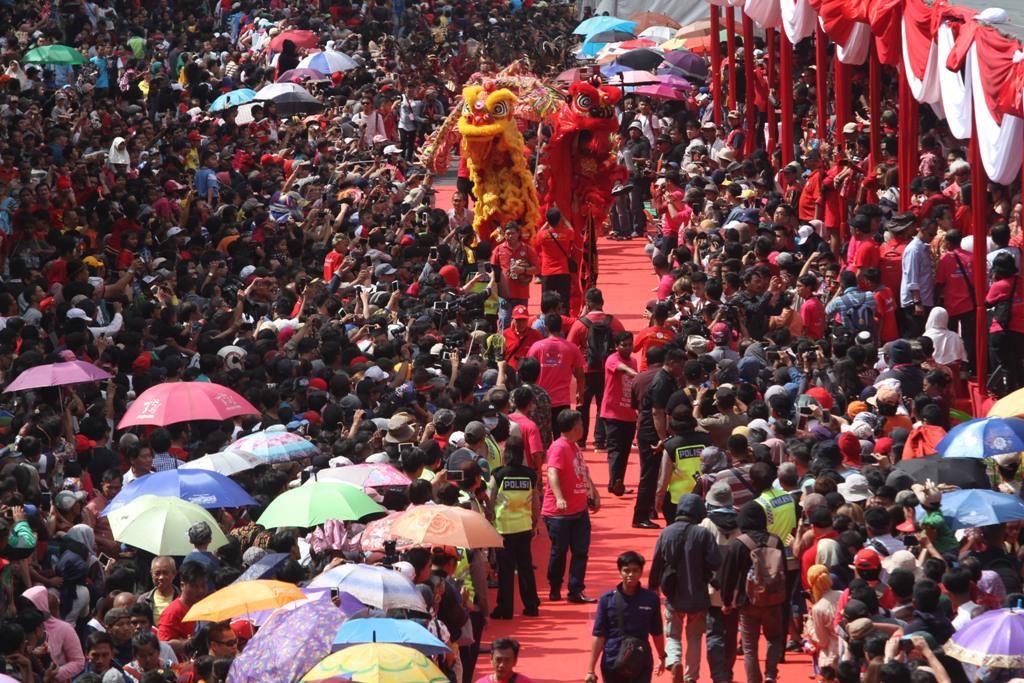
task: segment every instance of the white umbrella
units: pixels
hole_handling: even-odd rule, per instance
[[[358,64],[355,60],[344,53],[332,50],[322,51],[305,56],[299,63],[297,68],[310,68],[325,74],[329,74],[351,70],[356,68]]]
[[[198,469],[216,472],[228,476],[252,469],[263,463],[261,459],[247,451],[229,449],[218,453],[209,454],[195,460],[189,461],[178,469]]]
[[[284,82],[282,83],[272,83],[260,89],[257,93],[255,99],[259,101],[263,101],[272,100],[283,95],[290,93],[298,93],[309,94],[301,85],[292,83]]]
[[[650,26],[639,34],[637,38],[646,38],[654,41],[660,44],[674,37],[677,30],[667,26]]]

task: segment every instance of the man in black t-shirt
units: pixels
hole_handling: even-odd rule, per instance
[[[639,416],[637,440],[641,471],[632,522],[634,528],[660,528],[650,519],[654,513],[654,501],[657,485],[657,478],[662,444],[669,437],[667,406],[672,396],[679,388],[679,383],[686,355],[680,349],[672,348],[666,351],[664,363],[641,400]]]

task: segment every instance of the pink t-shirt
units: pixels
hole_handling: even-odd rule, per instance
[[[563,436],[553,442],[547,452],[547,467],[556,469],[562,494],[567,504],[566,510],[562,511],[557,510],[556,500],[549,484],[545,486],[542,508],[542,516],[568,516],[583,512],[587,507],[588,491],[586,481],[586,464],[580,448]]]
[[[634,377],[625,372],[615,370],[621,365],[625,365],[635,371],[637,370],[637,363],[632,357],[625,359],[617,352],[609,356],[605,364],[605,390],[600,409],[600,417],[627,422],[635,422],[637,418],[636,412],[631,405],[630,391]]]
[[[670,274],[666,274],[660,279],[657,291],[657,299],[660,301],[666,301],[672,293],[672,289],[676,279]]]
[[[516,412],[508,415],[509,420],[515,423],[519,426],[523,442],[526,447],[525,455],[544,451],[542,438],[539,429],[534,421],[526,415]]]
[[[527,355],[538,360],[541,368],[538,385],[547,391],[550,396],[552,407],[571,406],[571,383],[575,369],[583,370],[585,366],[584,356],[578,347],[560,337],[549,337],[538,342],[534,343]]]

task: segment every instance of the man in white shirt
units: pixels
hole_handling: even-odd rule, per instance
[[[387,139],[383,116],[376,109],[371,95],[364,95],[361,101],[361,110],[353,116],[353,122],[360,130],[359,140],[362,148],[371,148],[375,137],[379,135]]]
[[[660,131],[660,124],[653,110],[649,99],[642,99],[639,103],[637,112],[634,118],[634,122],[640,122],[642,131],[653,149],[655,146],[657,137]]]
[[[472,209],[468,208],[468,201],[466,195],[460,192],[455,192],[452,196],[452,204],[453,208],[448,211],[449,225],[454,229],[466,225],[472,225],[474,220],[474,213]]]

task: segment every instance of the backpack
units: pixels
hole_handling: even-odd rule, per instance
[[[596,372],[604,370],[604,364],[611,353],[613,348],[611,324],[612,316],[606,313],[604,319],[599,322],[594,321],[585,316],[579,318],[580,322],[588,329],[587,345],[585,354],[586,372]]]
[[[853,306],[842,310],[842,324],[856,333],[866,331],[874,335],[876,313],[874,296],[869,293],[857,292],[861,295],[860,299],[852,298]]]
[[[786,596],[786,586],[785,571],[786,561],[781,542],[774,536],[769,536],[769,544],[759,545],[748,534],[741,534],[738,539],[750,550],[751,566],[746,577],[745,588],[749,604],[755,607],[768,607],[782,604]]]

